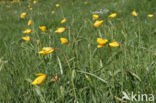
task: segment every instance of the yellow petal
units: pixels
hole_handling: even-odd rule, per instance
[[[100,48],[106,46],[104,45],[98,45],[97,48]]]
[[[60,7],[60,4],[56,4],[56,7]]]
[[[28,36],[24,36],[26,37],[22,37],[23,40],[28,41],[30,40],[30,37]]]
[[[86,1],[83,3],[86,5],[89,3]]]
[[[132,14],[134,16],[138,16],[137,12],[136,11],[132,11],[131,15]]]
[[[38,52],[39,54],[43,54],[43,55],[52,53],[53,51],[54,53],[55,48],[49,47],[44,47],[43,46],[42,51]]]
[[[47,31],[46,30],[46,26],[40,26],[39,29],[43,32]]]
[[[104,40],[101,38],[97,38],[97,43],[100,45],[105,45],[108,41],[109,40],[105,39]]]
[[[66,28],[62,27],[58,28],[57,29],[55,32],[57,33],[61,33],[65,32]]]
[[[28,13],[24,12],[20,15],[20,19],[21,17],[22,19],[26,17],[28,15],[26,14]]]
[[[50,12],[53,14],[56,12],[53,10]]]
[[[28,26],[30,26],[32,24],[32,20],[29,20],[28,22]]]
[[[64,38],[60,38],[62,44],[68,44],[69,40],[68,42],[68,39]]]
[[[95,21],[94,26],[94,27],[98,27],[102,25],[104,21],[102,20],[99,21],[100,20]]]
[[[117,15],[117,13],[113,13],[109,15],[109,18],[115,18]]]
[[[46,79],[47,76],[45,75],[43,75],[38,77],[30,84],[35,85],[39,84],[42,85]]]
[[[151,18],[155,15],[151,14],[146,15],[150,18]]]
[[[98,19],[99,17],[99,15],[95,14],[93,15],[93,19]]]
[[[46,75],[42,73],[37,73],[34,75],[41,76]]]
[[[65,18],[61,20],[61,24],[65,23],[66,22],[66,18]]]
[[[30,29],[26,29],[26,30],[22,32],[25,34],[29,34],[33,31]]]
[[[115,41],[116,42],[109,43],[109,46],[112,47],[117,47],[121,45]]]
[[[37,0],[34,0],[33,3],[33,4],[37,4]]]

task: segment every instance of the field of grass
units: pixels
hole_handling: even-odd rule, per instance
[[[156,0],[89,0],[86,2],[83,0],[40,0],[35,5],[32,0],[26,1],[27,0],[19,2],[4,2],[0,1],[0,103],[118,103],[127,101],[129,103],[137,103],[134,101],[126,100],[122,101],[123,91],[130,95],[132,91],[136,94],[153,94],[155,97],[153,103],[156,103]],[[34,81],[37,76],[34,75],[37,73],[43,73],[48,76],[42,85],[32,85],[31,82]],[[104,20],[104,23],[100,26],[96,28],[93,25],[95,21],[92,16],[94,13],[99,14],[100,18],[97,20]],[[49,54],[43,55],[38,53],[44,47],[51,47],[55,48],[55,51]],[[104,47],[98,48],[97,38],[108,39],[108,42]],[[55,30],[59,27],[65,27],[66,29],[65,33],[55,33]],[[109,43],[115,40],[121,45],[117,47],[109,47]],[[66,38],[69,40],[69,44],[61,44],[60,38]],[[30,36],[31,40],[27,42],[21,39],[26,35]],[[24,34],[23,31],[28,28],[32,29],[32,33],[28,34]],[[117,13],[117,17],[113,18],[107,17],[112,13]],[[46,26],[46,31],[42,32],[39,28],[39,26]],[[27,15],[23,20],[20,16],[25,11]],[[130,13],[135,10],[139,16],[134,16]],[[28,27],[27,23],[31,19],[33,24]],[[66,17],[66,22],[62,24],[59,22]],[[148,14],[155,14],[152,18],[147,17]],[[54,6],[58,3],[60,7]],[[140,101],[140,103],[145,103],[145,101]],[[146,103],[151,103],[150,101],[146,101]],[[53,10],[55,13],[51,14]]]

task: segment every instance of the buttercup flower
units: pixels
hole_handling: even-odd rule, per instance
[[[33,31],[30,29],[26,29],[26,30],[22,32],[25,34],[29,34]]]
[[[42,85],[43,84],[47,77],[48,76],[42,73],[38,73],[35,75],[39,76],[30,84],[35,85],[39,85],[37,84]]]
[[[42,51],[38,52],[39,54],[43,54],[43,55],[52,53],[53,51],[54,53],[55,48],[49,47],[44,47],[43,46]]]
[[[100,20],[95,21],[94,26],[94,27],[98,27],[102,25],[104,21],[102,20],[99,21]]]
[[[155,15],[151,14],[146,15],[150,18],[151,18]]]
[[[26,17],[28,15],[26,14],[28,13],[24,12],[20,15],[20,19],[21,17],[22,19]]]
[[[64,44],[68,44],[69,43],[68,39],[64,38],[60,38],[61,43]]]
[[[65,23],[66,22],[66,18],[65,18],[61,20],[61,24]]]
[[[37,4],[37,0],[34,0],[33,3],[33,4]]]
[[[56,7],[60,7],[60,4],[56,4]]]
[[[66,28],[62,27],[58,28],[57,29],[55,32],[57,33],[61,33],[65,32]]]
[[[109,43],[109,46],[112,47],[117,47],[121,45],[115,41],[111,42],[113,43]]]
[[[95,14],[94,13],[93,18],[94,20],[99,18],[99,15]]]
[[[132,14],[134,16],[138,16],[137,12],[136,11],[132,11],[131,15]]]
[[[29,20],[28,22],[28,26],[30,26],[32,24],[32,20]]]
[[[32,8],[32,7],[30,7],[29,9],[31,12]]]
[[[117,15],[117,13],[113,13],[109,15],[109,18],[115,18]]]
[[[46,26],[40,26],[39,29],[43,32],[47,31],[46,30]]]
[[[50,12],[53,14],[56,12],[53,10]]]
[[[86,5],[89,3],[86,1],[83,3]]]
[[[105,45],[108,41],[107,39],[97,38],[97,42],[98,44],[97,48],[104,47]]]
[[[28,36],[24,36],[26,37],[22,37],[23,40],[28,41],[30,40],[30,37]]]

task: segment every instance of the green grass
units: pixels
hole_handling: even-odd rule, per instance
[[[156,42],[156,14],[155,14],[156,8],[156,0],[150,0],[89,0],[87,5],[85,5],[83,0],[40,0],[36,5],[31,2],[32,12],[28,8],[28,2],[26,1],[21,2],[21,4],[8,2],[0,5],[0,103],[76,103],[119,103],[119,101],[113,97],[115,96],[122,98],[122,91],[129,93],[133,92],[137,94],[151,94],[155,95],[155,102],[156,100]],[[107,46],[97,49],[96,39],[100,37],[101,37],[110,41],[115,40],[122,44],[116,48],[111,48]],[[92,16],[93,12],[101,10],[109,11],[100,15],[100,20],[104,20],[104,24],[98,28],[93,27],[94,20],[92,20]],[[47,79],[43,85],[43,86],[38,85],[36,86],[30,84],[36,78],[35,73],[43,73],[48,75]],[[37,54],[44,46],[49,46],[62,49],[67,58],[57,49],[52,53],[44,56]],[[20,39],[26,35],[21,32],[27,28],[31,28],[34,31],[29,35],[31,39],[28,43]],[[57,27],[66,27],[67,31],[62,34],[56,34],[55,31]],[[59,38],[64,37],[69,39],[69,44],[65,45],[61,45]],[[50,79],[57,74],[60,78],[60,82],[49,83]],[[39,26],[44,25],[47,27],[47,31],[43,33],[39,30]],[[112,19],[108,18],[108,14],[116,12],[118,16]],[[28,16],[24,19],[20,19],[20,14],[23,12],[27,12]],[[139,16],[137,17],[132,16],[131,13],[134,9],[137,11]],[[60,20],[65,17],[68,21],[64,24],[60,24]],[[27,26],[28,19],[32,19],[33,23],[30,27]],[[155,16],[151,19],[146,16],[151,13],[155,15]],[[58,2],[61,6],[57,9],[54,5]],[[51,14],[51,10],[55,10],[55,14]],[[36,40],[40,40],[40,44],[36,44]],[[11,5],[10,8],[6,8],[7,5]],[[128,101],[128,103],[133,103],[132,101]],[[63,72],[61,75],[61,68]]]

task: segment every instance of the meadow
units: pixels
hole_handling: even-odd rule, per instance
[[[15,0],[11,1],[0,1],[0,103],[122,103],[155,103],[156,101],[156,0],[87,0],[89,1],[81,0],[40,0],[36,1],[30,0]],[[127,93],[130,97],[132,92],[137,95],[135,101],[123,99],[123,92]],[[147,94],[149,98],[152,94],[155,97],[150,101],[144,97],[143,100],[137,98],[142,94]],[[95,22],[101,20],[100,23],[95,24]],[[61,31],[56,29],[62,27]]]

